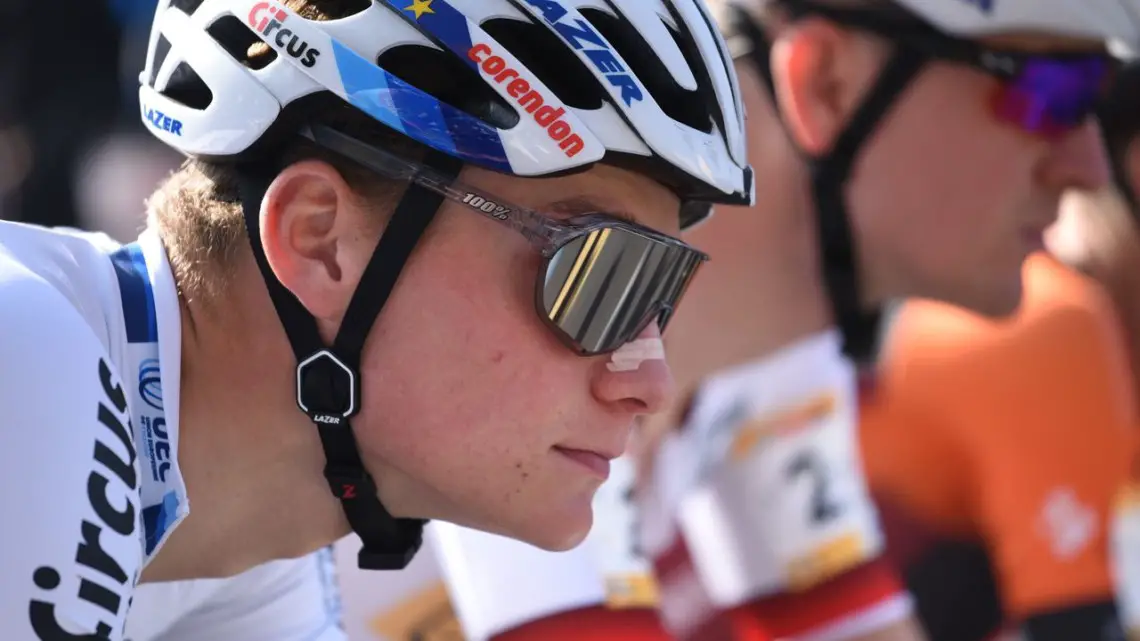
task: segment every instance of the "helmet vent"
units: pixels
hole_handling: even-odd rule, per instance
[[[182,62],[174,70],[166,87],[161,93],[168,98],[183,105],[195,109],[204,110],[209,106],[213,99],[212,93],[207,85],[195,71],[186,63]]]
[[[270,47],[265,45],[245,24],[239,17],[228,15],[217,19],[206,31],[215,39],[230,56],[249,68],[256,70],[266,67],[277,58],[277,52]]]
[[[567,106],[578,109],[592,110],[601,108],[606,97],[604,90],[593,75],[580,60],[557,36],[543,25],[511,19],[491,19],[480,25],[485,31],[502,44],[543,82]]]
[[[148,80],[148,85],[154,88],[157,78],[158,72],[169,53],[171,48],[171,44],[167,38],[163,35],[159,35],[156,44],[154,56],[151,71]]]
[[[698,82],[698,91],[689,91],[680,86],[659,58],[653,54],[653,49],[631,22],[596,9],[582,8],[580,12],[614,48],[626,63],[631,73],[639,79],[652,97],[669,117],[694,129],[707,133],[711,132],[713,121],[709,107],[699,97],[712,95],[711,84],[695,43],[692,38],[666,25]]]
[[[420,45],[403,45],[385,51],[378,57],[377,64],[402,80],[439,100],[468,113],[498,128],[509,129],[519,123],[519,115],[477,72],[452,53]]]
[[[205,0],[170,0],[169,6],[180,10],[188,15],[192,15]]]

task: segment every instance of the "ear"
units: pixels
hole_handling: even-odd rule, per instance
[[[881,62],[872,55],[867,41],[861,39],[855,34],[821,18],[808,17],[787,26],[774,43],[771,59],[773,78],[782,117],[798,147],[807,154],[817,156],[827,152],[861,102],[864,91],[877,74]]]
[[[267,190],[261,209],[261,238],[269,265],[277,277],[316,319],[322,337],[327,343],[333,340],[361,276],[375,248],[377,238],[360,231],[368,228],[369,211],[360,197],[356,195],[337,170],[323,161],[307,160],[290,165],[279,174]]]

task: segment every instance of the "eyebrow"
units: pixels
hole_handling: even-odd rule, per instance
[[[606,206],[587,196],[573,196],[548,203],[540,207],[540,211],[566,216],[576,216],[595,213],[602,214],[630,223],[638,223],[633,215],[623,209]]]

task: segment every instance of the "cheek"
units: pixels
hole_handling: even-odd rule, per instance
[[[905,252],[907,256],[925,262],[945,260],[960,262],[966,256],[999,241],[1013,227],[1019,207],[1032,199],[1032,179],[1036,146],[1028,136],[994,118],[987,101],[993,82],[968,70],[939,67],[921,75],[886,120],[875,139],[866,146],[850,195],[860,233],[869,245],[887,254]]]
[[[367,426],[364,447],[406,473],[438,487],[448,484],[445,475],[467,481],[477,475],[485,485],[492,470],[527,464],[529,459],[550,446],[541,427],[559,413],[556,395],[569,388],[568,372],[561,366],[564,349],[554,341],[535,314],[533,300],[535,266],[533,254],[516,247],[477,247],[470,238],[459,244],[441,239],[409,264],[369,340],[365,361],[362,425]]]

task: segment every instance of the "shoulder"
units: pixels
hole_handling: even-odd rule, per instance
[[[60,291],[0,252],[0,402],[4,409],[2,429],[8,442],[20,446],[0,448],[0,481],[11,490],[0,495],[0,512],[4,513],[9,545],[0,546],[0,582],[13,581],[0,592],[28,592],[31,606],[22,605],[19,613],[4,611],[15,604],[11,598],[0,604],[0,621],[29,620],[41,639],[62,626],[106,635],[121,629],[142,557],[137,531],[139,503],[136,455],[124,391],[113,363],[86,321]],[[35,634],[12,634],[18,638],[32,638]]]
[[[1025,265],[1025,295],[1020,309],[1012,317],[994,321],[948,305],[923,301],[905,304],[896,320],[880,368],[880,388],[871,403],[865,404],[864,434],[881,452],[906,453],[910,459],[920,442],[931,457],[944,457],[954,443],[1007,451],[1010,443],[1022,452],[1028,441],[1039,444],[1074,441],[1073,421],[1095,429],[1103,438],[1096,439],[1086,430],[1086,443],[1107,447],[1125,437],[1135,411],[1124,341],[1110,298],[1097,283],[1043,254],[1033,256]],[[911,460],[916,472],[924,469],[918,460]],[[1033,438],[1019,445],[1016,440],[1026,438],[1029,429]]]
[[[25,302],[12,296],[23,296],[23,289],[35,283],[42,288],[54,290],[58,296],[50,297],[55,301],[67,303],[78,316],[106,342],[106,326],[108,322],[108,306],[118,299],[113,269],[108,255],[120,246],[106,235],[66,229],[50,229],[0,221],[0,301],[17,301],[4,306],[16,305],[21,313],[39,313],[37,305],[43,302],[42,297]]]
[[[1003,319],[988,319],[948,305],[924,301],[905,304],[895,323],[883,363],[884,370],[892,381],[908,381],[912,388],[960,385],[975,388],[1000,380],[1034,380],[1057,374],[1059,366],[1071,367],[1076,362],[1090,369],[1122,366],[1125,362],[1120,351],[1123,339],[1111,299],[1097,283],[1043,254],[1030,257],[1025,266],[1025,291],[1021,307],[1013,316]]]

